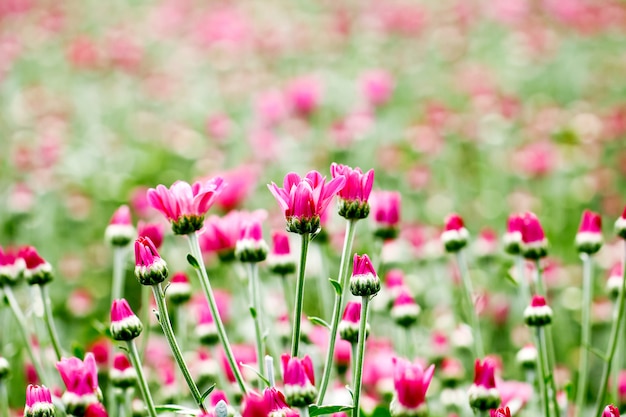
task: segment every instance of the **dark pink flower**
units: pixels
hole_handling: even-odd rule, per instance
[[[63,395],[62,399],[67,408],[68,413],[73,414],[76,409],[83,409],[90,404],[98,402],[99,389],[98,386],[98,373],[94,355],[91,353],[87,353],[83,362],[75,357],[67,358],[63,358],[55,364],[66,387],[66,391]]]
[[[296,357],[291,357],[287,354],[283,354],[281,357],[283,373],[284,388],[287,401],[292,407],[304,407],[314,402],[317,394],[315,383],[314,371],[312,361],[308,355],[301,359]]]
[[[288,106],[294,114],[300,117],[308,118],[316,111],[319,106],[321,97],[321,85],[318,79],[309,75],[308,77],[303,77],[293,80],[288,86],[286,90],[286,99]]]
[[[126,299],[119,299],[112,302],[110,317],[111,322],[110,329],[112,337],[116,340],[125,341],[131,340],[139,336],[143,328],[142,323],[132,310]]]
[[[494,359],[487,357],[482,364],[478,358],[475,362],[475,371],[474,382],[468,392],[469,401],[471,407],[478,410],[485,411],[498,407],[501,401],[500,394],[496,387],[495,376],[495,371],[497,364]]]
[[[483,362],[476,358],[475,364],[475,368],[474,385],[488,389],[494,388],[496,387],[495,378],[495,373],[496,365],[495,361],[490,358],[485,358]]]
[[[148,237],[154,244],[155,248],[159,249],[162,243],[164,234],[164,228],[163,224],[159,223],[151,223],[140,221],[138,223],[137,233],[138,237]]]
[[[445,222],[444,231],[441,236],[442,241],[447,252],[456,252],[466,246],[469,238],[469,233],[464,225],[463,219],[457,213],[452,213],[446,217]]]
[[[284,213],[287,223],[287,231],[301,234],[317,232],[320,226],[320,217],[324,212],[335,194],[342,189],[346,181],[345,177],[341,176],[334,178],[327,183],[326,178],[316,171],[311,171],[303,178],[293,172],[286,175],[284,179],[283,188],[279,188],[274,182],[267,186],[276,199]]]
[[[504,407],[506,408],[500,408],[493,410],[495,409],[490,410],[490,417],[511,417],[511,413],[509,407]]]
[[[509,216],[507,223],[507,230],[503,238],[504,248],[507,253],[514,255],[519,254],[521,250],[522,240],[522,235],[524,224],[524,220],[523,215],[514,213]]]
[[[168,274],[167,264],[160,256],[155,246],[149,237],[139,237],[135,242],[135,275],[142,285],[154,285],[164,281]]]
[[[590,255],[596,253],[601,247],[603,242],[602,229],[602,220],[600,214],[588,210],[584,210],[578,232],[575,239],[576,246],[579,252],[590,254]]]
[[[348,219],[361,219],[368,216],[370,209],[368,201],[372,188],[374,180],[374,170],[370,169],[367,173],[363,173],[360,168],[352,168],[346,165],[332,163],[330,169],[332,177],[335,178],[342,176],[346,179],[345,184],[338,194],[340,201],[339,214]]]
[[[405,359],[399,358],[393,358],[394,370],[394,381],[395,395],[394,400],[391,405],[393,411],[392,414],[397,414],[398,408],[408,413],[417,411],[419,409],[426,406],[425,402],[426,394],[434,373],[434,365],[432,365],[425,370],[420,364],[414,364]]]
[[[612,404],[606,406],[602,414],[602,417],[620,417],[620,413],[618,409],[613,405]]]
[[[105,231],[105,240],[114,246],[125,246],[132,241],[135,236],[135,229],[133,225],[130,210],[127,205],[121,205],[114,213]]]
[[[523,216],[522,239],[522,252],[524,256],[529,259],[538,259],[547,256],[547,241],[542,227],[536,215],[530,212],[526,212]]]
[[[205,214],[213,204],[226,185],[222,178],[217,177],[204,182],[196,182],[191,185],[183,181],[176,181],[169,189],[162,185],[158,185],[156,189],[152,188],[148,190],[147,195],[148,200],[151,206],[162,212],[171,223],[174,234],[188,234],[199,230],[202,226]]]
[[[55,409],[53,404],[50,390],[46,386],[32,385],[32,384],[27,387],[26,394],[26,400],[24,414],[26,416],[50,416],[54,415]]]
[[[344,310],[342,318],[338,326],[338,329],[341,339],[345,340],[351,343],[357,343],[358,341],[360,317],[361,317],[361,303],[356,301],[348,301]],[[369,325],[366,323],[366,337],[369,333]]]
[[[84,416],[85,417],[108,417],[108,414],[103,404],[99,403],[93,403],[88,405],[85,411]]]
[[[37,285],[35,284],[43,285],[49,283],[53,278],[51,265],[39,255],[36,249],[32,246],[25,246],[19,250],[18,256],[20,256],[24,260],[26,267],[24,272],[24,276],[29,285]]]
[[[371,204],[376,230],[376,235],[384,239],[395,238],[398,232],[398,227],[400,219],[401,197],[400,193],[396,191],[376,191],[372,193]]]
[[[350,288],[353,295],[358,296],[371,296],[377,294],[380,289],[381,283],[379,278],[368,255],[367,254],[361,255],[355,254],[354,256],[353,271],[350,280]]]
[[[26,261],[19,255],[19,251],[8,248],[4,249],[0,246],[0,284],[5,285],[12,285],[17,283],[22,277],[26,269]]]

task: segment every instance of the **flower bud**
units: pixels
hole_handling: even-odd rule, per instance
[[[353,169],[346,165],[332,163],[330,169],[332,177],[344,176],[346,180],[344,187],[338,192],[339,202],[339,215],[349,220],[355,220],[367,218],[370,211],[370,207],[368,201],[372,188],[374,179],[374,170],[370,170],[364,174],[359,167]]]
[[[196,310],[198,321],[195,331],[195,333],[202,345],[209,346],[213,346],[219,342],[219,336],[215,322],[212,314],[207,303],[202,301],[196,304]]]
[[[415,301],[407,289],[402,289],[394,302],[390,314],[393,320],[399,325],[406,328],[410,326],[416,322],[421,310],[420,306]]]
[[[350,281],[350,288],[353,295],[358,296],[372,296],[377,294],[380,290],[381,282],[373,266],[369,257],[365,254],[361,256],[355,254],[354,259],[353,272]]]
[[[375,228],[374,236],[384,239],[392,239],[397,237],[400,217],[401,196],[399,192],[393,191],[377,191],[372,196],[372,209]]]
[[[315,402],[317,391],[315,387],[315,382],[313,366],[310,357],[306,356],[302,359],[283,354],[281,357],[282,363],[285,397],[288,404],[293,407],[305,407]]]
[[[129,341],[134,339],[140,335],[143,329],[140,319],[135,315],[127,301],[125,299],[113,300],[110,316],[111,320],[110,331],[114,340],[123,341]]]
[[[610,404],[612,405],[607,405],[603,411],[602,416],[600,417],[620,417],[620,413],[618,409],[614,405]]]
[[[243,228],[240,237],[236,244],[235,252],[235,256],[242,262],[258,263],[266,259],[269,249],[266,243],[263,239],[261,221],[252,218]]]
[[[441,239],[447,252],[452,253],[457,252],[461,249],[466,246],[470,235],[464,225],[463,219],[457,214],[452,213],[446,218],[444,231],[441,236]]]
[[[24,259],[26,266],[24,273],[24,277],[29,285],[44,285],[52,281],[53,278],[51,265],[38,254],[35,248],[31,246],[27,246],[19,250],[19,255]]]
[[[110,371],[109,376],[112,386],[119,389],[124,390],[135,385],[137,380],[137,373],[130,363],[127,357],[124,353],[119,353],[115,355],[113,362],[113,366]]]
[[[279,231],[272,232],[273,247],[267,258],[267,263],[271,272],[280,275],[287,275],[296,271],[296,262],[290,251],[289,238],[286,232]]]
[[[615,223],[615,231],[617,235],[623,239],[626,239],[626,206],[621,216],[619,217]]]
[[[28,386],[26,393],[26,402],[24,410],[24,417],[55,417],[55,408],[52,402],[50,390],[46,386],[31,385]]]
[[[10,365],[6,358],[0,356],[0,385],[6,379],[7,379],[10,374]]]
[[[552,310],[546,303],[544,297],[537,295],[532,298],[531,303],[524,311],[524,319],[525,323],[529,326],[542,326],[550,324],[552,320]]]
[[[516,355],[516,362],[524,369],[533,370],[536,368],[538,353],[536,348],[533,344],[528,344],[519,350]]]
[[[522,233],[524,220],[522,215],[514,213],[509,216],[507,223],[507,231],[503,237],[504,251],[512,255],[517,255],[521,253],[522,247]]]
[[[546,238],[542,227],[537,217],[534,213],[528,212],[523,215],[522,242],[522,255],[527,259],[536,260],[547,256],[548,246],[548,242]]]
[[[167,288],[166,295],[171,303],[176,306],[184,304],[190,300],[192,291],[191,285],[187,276],[184,272],[179,272],[174,274],[170,280],[169,286]]]
[[[615,300],[617,299],[622,289],[623,283],[623,267],[621,261],[614,264],[609,273],[609,277],[606,285],[607,291],[612,299]]]
[[[440,370],[440,375],[443,385],[447,387],[455,387],[460,384],[463,380],[465,373],[463,365],[459,360],[453,357],[444,357],[441,363]]]
[[[342,319],[339,324],[338,327],[340,338],[354,344],[358,342],[359,328],[361,309],[361,303],[350,301],[346,305]],[[369,324],[366,324],[366,339],[369,334]]]
[[[135,275],[142,285],[155,285],[164,281],[168,275],[167,263],[160,257],[156,248],[150,238],[146,237],[140,237],[135,242],[135,259],[136,263],[135,270]]]
[[[105,240],[111,245],[117,247],[123,247],[127,245],[135,238],[136,234],[134,226],[133,228],[130,210],[127,205],[122,205],[114,213],[105,231]]]
[[[480,360],[476,359],[475,364],[475,375],[474,382],[468,391],[469,403],[472,408],[481,411],[486,411],[498,407],[501,400],[500,395],[495,385],[495,362],[487,357],[481,365]]]
[[[19,251],[16,251],[8,249],[4,250],[0,247],[0,285],[14,285],[19,283],[24,274],[26,267],[25,260],[20,256]]]
[[[579,252],[586,253],[590,255],[598,252],[601,247],[603,242],[601,217],[599,214],[586,210],[583,213],[578,232],[575,239],[576,247]]]

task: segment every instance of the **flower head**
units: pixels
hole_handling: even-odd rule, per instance
[[[622,261],[617,261],[610,270],[606,285],[607,291],[614,300],[616,299],[621,291],[623,282],[623,270]]]
[[[539,222],[539,220],[535,214],[527,211],[523,216],[522,235],[522,254],[527,259],[539,259],[545,257],[548,253],[548,241]]]
[[[361,256],[355,253],[354,258],[353,272],[350,281],[350,288],[353,295],[358,296],[372,296],[378,293],[381,286],[381,282],[367,253]]]
[[[242,417],[299,417],[299,413],[288,406],[282,393],[275,388],[271,387],[265,389],[262,396],[256,393],[249,393],[244,399],[241,413]]]
[[[142,324],[139,318],[135,315],[127,301],[124,299],[120,299],[112,301],[110,316],[111,322],[110,329],[113,339],[120,341],[129,341],[134,339],[139,336],[143,328]]]
[[[33,385],[32,384],[27,387],[26,396],[26,401],[24,411],[24,417],[55,417],[55,408],[52,402],[52,399],[50,391],[47,387],[43,386]]]
[[[206,302],[204,298],[196,303],[195,304],[197,319],[197,325],[195,329],[196,335],[201,343],[204,345],[212,346],[219,342],[219,337],[216,323],[207,302]]]
[[[142,285],[154,285],[164,281],[168,275],[167,263],[161,258],[155,246],[149,237],[138,237],[135,242],[135,275]]]
[[[454,213],[449,215],[445,220],[445,226],[444,231],[441,236],[442,241],[447,252],[456,252],[458,251],[467,245],[469,234],[464,225],[463,219],[458,214]]]
[[[135,236],[136,232],[134,226],[132,225],[132,221],[130,209],[127,205],[121,205],[114,213],[105,231],[105,239],[111,246],[125,246],[129,244]]]
[[[25,265],[24,277],[29,285],[44,285],[50,282],[53,278],[51,265],[39,255],[36,249],[32,246],[27,246],[19,249],[19,256],[24,259]]]
[[[287,354],[283,354],[281,358],[282,362],[284,389],[287,403],[294,407],[306,407],[314,402],[317,394],[315,383],[314,371],[312,361],[308,355],[301,359],[296,357],[291,357]]]
[[[606,406],[602,414],[602,417],[620,417],[620,413],[618,408],[611,404]]]
[[[490,417],[511,417],[511,412],[509,408],[510,407],[501,408],[503,407],[496,409],[494,409],[490,410]]]
[[[403,327],[408,327],[415,323],[421,311],[421,307],[417,304],[407,288],[401,288],[394,301],[390,312],[391,316],[397,324]]]
[[[547,305],[544,297],[538,295],[534,295],[531,300],[531,304],[524,310],[524,320],[528,326],[543,326],[551,323],[553,313],[551,308]]]
[[[398,233],[398,227],[400,219],[401,197],[400,193],[396,191],[376,191],[372,193],[371,204],[375,226],[375,236],[385,239],[391,239],[396,237]]]
[[[137,233],[138,237],[149,237],[152,242],[158,250],[161,246],[164,235],[164,227],[162,223],[150,223],[139,221],[138,226]]]
[[[522,215],[514,213],[509,216],[507,223],[507,231],[503,237],[504,249],[508,254],[516,255],[521,252],[522,242],[522,234],[524,222],[524,219]]]
[[[126,354],[122,353],[118,353],[114,356],[113,363],[113,367],[110,369],[109,376],[111,383],[114,387],[119,388],[123,390],[132,387],[137,382],[137,374],[135,370],[132,366]]]
[[[169,285],[166,294],[170,302],[175,305],[180,305],[185,303],[191,299],[192,288],[186,273],[184,272],[177,272],[171,277]]]
[[[341,339],[345,340],[351,343],[357,343],[358,341],[360,317],[361,315],[361,303],[357,301],[348,301],[344,310],[342,319],[338,325],[338,329]],[[366,324],[366,338],[369,333],[369,324]]]
[[[578,232],[575,239],[576,246],[579,252],[590,254],[590,255],[598,252],[601,247],[603,242],[602,229],[602,220],[600,214],[588,210],[584,210]]]
[[[360,168],[352,168],[346,165],[332,163],[330,169],[333,179],[341,176],[345,177],[346,181],[344,186],[338,193],[340,201],[339,206],[339,215],[348,219],[361,219],[365,218],[369,215],[370,209],[368,200],[371,192],[374,180],[374,170],[370,169],[367,173],[363,173]]]
[[[344,176],[338,176],[327,183],[326,178],[316,171],[310,171],[303,179],[296,173],[289,173],[285,176],[282,189],[272,182],[268,187],[270,191],[276,199],[284,213],[287,223],[287,231],[302,234],[318,232],[321,216],[336,193],[344,187],[346,180]]]
[[[393,375],[395,392],[394,399],[390,406],[391,415],[395,417],[414,416],[427,416],[427,408],[425,399],[427,391],[434,374],[434,365],[432,365],[425,370],[420,364],[414,364],[405,359],[399,358],[393,358],[393,362],[394,370]]]
[[[205,214],[213,204],[218,196],[226,185],[222,178],[217,177],[204,182],[196,182],[192,185],[182,181],[176,181],[169,189],[162,185],[158,185],[156,189],[150,188],[146,195],[151,206],[163,213],[171,223],[174,234],[190,234],[202,228]]]
[[[23,276],[26,268],[25,260],[20,256],[18,250],[4,249],[0,246],[0,285],[14,285],[18,283]]]
[[[269,249],[263,237],[261,220],[252,218],[242,227],[241,235],[236,244],[235,253],[236,257],[242,262],[250,262],[254,263],[263,261],[267,256]]]
[[[85,411],[84,417],[108,417],[108,414],[103,404],[99,403],[93,403],[87,406],[87,407]]]
[[[360,81],[362,93],[365,97],[371,106],[376,107],[383,105],[390,99],[393,92],[394,85],[394,81],[391,75],[384,70],[379,69],[369,71],[362,75]]]
[[[83,362],[76,357],[66,358],[62,358],[56,365],[57,368],[66,387],[66,391],[62,397],[68,413],[77,416],[83,415],[88,405],[99,402],[101,395],[98,385],[97,368],[94,355],[91,353],[87,353]]]
[[[475,362],[475,371],[474,382],[468,392],[470,406],[475,409],[483,411],[495,408],[500,404],[500,394],[496,388],[495,379],[495,370],[496,364],[494,360],[487,358],[482,363],[477,358]]]
[[[286,275],[295,272],[296,268],[296,262],[291,252],[288,234],[283,231],[274,231],[272,234],[272,247],[267,259],[267,263],[271,272],[280,275]]]

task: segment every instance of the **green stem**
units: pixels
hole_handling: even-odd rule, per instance
[[[142,285],[141,288],[141,322],[144,323],[144,328],[142,332],[141,349],[142,355],[145,355],[147,348],[149,340],[151,324],[150,326],[151,319],[150,312],[151,312],[150,293],[150,287]]]
[[[592,275],[592,259],[587,253],[581,253],[581,258],[583,263],[582,310],[581,327],[582,335],[578,383],[576,394],[576,415],[581,416],[583,412],[588,376],[588,366],[589,350],[591,343],[591,328],[590,313],[593,296]]]
[[[46,377],[43,368],[35,354],[30,342],[29,333],[26,320],[22,312],[10,286],[4,286],[3,289],[11,310],[15,318],[18,322],[18,328],[20,329],[20,333],[22,337],[24,346],[38,376],[39,380],[43,385],[50,386],[50,385],[46,383]]]
[[[323,372],[323,376],[320,385],[317,403],[318,406],[323,404],[324,397],[330,381],[333,363],[335,346],[337,336],[338,328],[346,297],[345,296],[348,283],[348,269],[355,233],[355,228],[357,220],[347,220],[339,272],[338,279],[341,285],[341,294],[336,294],[333,309],[329,344]]]
[[[123,298],[124,278],[124,267],[126,251],[126,247],[115,246],[113,250],[113,275],[111,291],[111,305],[114,299],[115,300]]]
[[[293,316],[293,327],[292,338],[291,357],[298,357],[301,328],[301,319],[303,307],[306,261],[310,237],[311,236],[307,233],[301,235],[302,241],[299,270],[296,287],[295,306]]]
[[[547,355],[547,365],[548,373],[544,379],[549,384],[553,394],[552,399],[555,416],[560,417],[560,408],[558,404],[556,384],[553,376],[555,363],[553,338],[552,337],[552,329],[550,325],[544,329],[544,333]],[[543,284],[542,272],[540,259],[535,260],[535,275],[534,279],[537,293],[542,296],[546,297],[546,291]]]
[[[10,411],[8,395],[7,387],[5,383],[5,382],[0,381],[0,411],[2,416],[10,417]]]
[[[141,365],[141,361],[135,344],[133,340],[131,340],[126,342],[131,362],[137,374],[137,382],[148,411],[149,417],[157,417],[157,414],[153,400]]]
[[[625,299],[626,287],[626,252],[625,254],[622,265],[623,267],[623,275],[622,286],[618,298],[617,304],[614,310],[614,318],[611,330],[607,354],[602,376],[600,382],[600,386],[597,397],[596,410],[594,416],[600,417],[606,404],[604,402],[606,395],[608,379],[616,351],[617,343],[626,311],[625,307],[626,305]],[[626,241],[624,241],[624,247],[626,251]]]
[[[258,263],[247,263],[249,279],[248,278],[249,290],[249,295],[251,306],[252,304],[251,311],[255,329],[255,337],[256,345],[257,361],[259,368],[259,372],[261,376],[265,376],[264,365],[263,361],[265,356],[265,350],[263,338],[262,321],[261,317],[258,275]]]
[[[473,299],[473,290],[469,271],[463,250],[456,251],[457,263],[460,271],[461,277],[464,287],[464,292],[467,308],[467,317],[472,327],[475,353],[476,357],[480,358],[484,357],[484,351],[478,316]]]
[[[178,366],[181,371],[186,382],[196,403],[202,412],[206,414],[206,408],[204,407],[201,395],[192,377],[186,364],[175,337],[171,324],[165,301],[165,295],[160,283],[152,286],[153,293],[157,303],[158,313],[158,319]]]
[[[215,321],[219,336],[230,367],[233,373],[243,395],[247,395],[247,390],[241,373],[237,364],[225,330],[223,322],[219,313],[208,275],[204,263],[196,232],[187,235],[189,239],[189,244],[192,255],[196,258],[199,266],[196,270],[199,278],[200,283],[207,299],[212,315]]]
[[[53,319],[50,298],[48,292],[47,286],[43,285],[38,285],[40,290],[42,301],[44,308],[44,320],[49,336],[51,342],[54,349],[56,355],[57,361],[60,361],[62,357],[62,350],[58,335]]]
[[[358,343],[352,342],[351,343],[351,365],[352,369],[351,382],[353,387],[355,385],[356,377],[355,372],[356,374],[356,359],[358,352]]]
[[[548,375],[549,373],[547,355],[547,349],[544,336],[543,327],[536,327],[536,342],[538,350],[537,360],[538,360],[537,366],[541,376],[540,383],[542,402],[544,409],[545,417],[551,417],[550,406],[550,398],[548,386]]]
[[[360,400],[362,384],[362,375],[365,352],[366,329],[368,308],[370,297],[364,296],[362,297],[361,314],[359,328],[357,354],[355,368],[353,393],[354,397],[354,406],[352,416],[355,417],[359,417],[360,413]]]

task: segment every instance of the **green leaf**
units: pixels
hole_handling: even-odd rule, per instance
[[[519,285],[519,284],[515,278],[509,273],[506,273],[505,276],[506,279],[511,282],[514,286],[518,287]]]
[[[201,402],[205,402],[204,401],[209,394],[215,389],[216,385],[214,382],[202,395],[201,398]]]
[[[339,281],[335,280],[329,278],[329,281],[334,288],[337,295],[341,295],[343,291],[341,283]]]
[[[259,371],[254,368],[253,367],[243,363],[244,362],[240,362],[240,365],[253,371],[259,378],[259,379],[263,381],[267,387],[270,387],[271,384],[270,384],[269,380],[259,373]]]
[[[71,347],[72,355],[78,358],[84,358],[85,352],[85,350],[82,344],[78,343],[77,341],[73,341]]]
[[[251,315],[253,319],[256,319],[257,317],[257,313],[255,308],[251,306],[250,308],[249,306],[249,310]]]
[[[318,317],[311,317],[312,316],[308,317],[308,319],[310,322],[314,324],[323,326],[330,330],[331,328],[331,326],[324,320]]]
[[[156,405],[155,408],[157,412],[173,412],[179,414],[195,416],[201,413],[197,410],[173,404],[167,404],[163,405]]]
[[[195,269],[199,269],[200,267],[200,266],[197,260],[193,255],[189,254],[187,254],[187,262]]]
[[[345,411],[349,411],[353,409],[353,406],[341,405],[332,405],[318,406],[313,404],[309,406],[309,416],[312,417],[320,415],[332,414]]]

